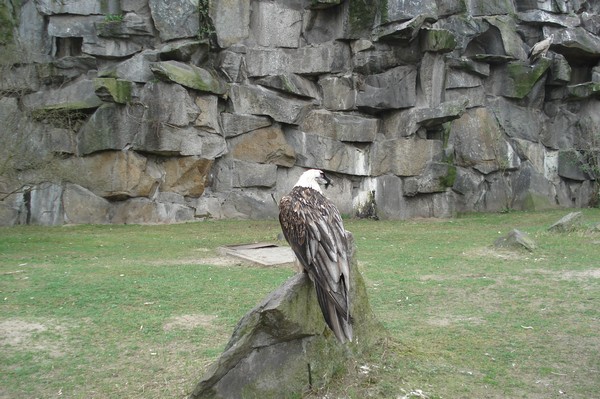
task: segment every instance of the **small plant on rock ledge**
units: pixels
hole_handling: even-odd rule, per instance
[[[198,3],[199,20],[199,24],[198,39],[212,41],[213,37],[216,32],[210,16],[210,0],[199,0]]]
[[[124,18],[125,17],[121,14],[109,14],[105,15],[105,21],[108,22],[122,22]]]

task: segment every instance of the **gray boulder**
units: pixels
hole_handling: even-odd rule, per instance
[[[226,93],[228,89],[227,85],[218,75],[214,70],[195,66],[176,61],[164,61],[151,64],[150,69],[158,76],[168,81],[180,84],[191,89],[222,95]]]
[[[353,71],[360,74],[369,75],[381,73],[400,64],[406,65],[419,63],[422,56],[422,52],[417,40],[404,45],[394,45],[393,43],[377,42],[371,42],[370,40],[360,39],[352,43],[352,59]]]
[[[206,159],[213,159],[225,154],[227,150],[225,139],[214,127],[201,125],[208,123],[197,120],[202,111],[187,91],[182,86],[160,82],[147,84],[140,95],[142,117],[134,120],[138,123],[132,143],[132,149],[166,155],[199,156]],[[216,120],[217,115],[207,117],[205,121]],[[212,113],[216,113],[216,109],[213,109]]]
[[[124,148],[129,144],[133,143],[137,132],[139,131],[139,125],[129,117],[133,114],[135,115],[136,110],[114,104],[106,104],[96,110],[81,128],[77,137],[77,146],[78,154],[83,155],[87,155],[97,151],[112,150],[120,150]],[[141,118],[142,113],[138,112],[138,117]]]
[[[3,21],[4,26],[2,31],[8,33],[8,38],[14,31],[14,37],[21,43],[25,44],[27,49],[33,54],[39,55],[34,57],[38,59],[40,58],[48,61],[48,57],[43,55],[51,54],[53,46],[53,41],[47,34],[47,18],[39,12],[34,1],[22,2],[20,9],[15,15],[20,22],[14,29],[10,21],[11,17],[9,17]]]
[[[588,172],[590,172],[592,168],[586,161],[583,154],[576,150],[564,150],[559,152],[558,161],[558,175],[565,178],[578,181],[583,181],[587,180],[591,177]]]
[[[428,52],[424,54],[420,68],[419,74],[420,80],[420,85],[422,92],[422,97],[419,102],[423,107],[436,107],[443,101],[443,97],[446,77],[444,55]]]
[[[516,229],[513,229],[505,236],[499,238],[493,243],[497,247],[523,248],[531,252],[536,249],[536,245],[534,241],[530,238],[528,234]]]
[[[296,153],[292,145],[289,144],[279,124],[267,127],[258,129],[236,137],[229,140],[230,155],[234,158],[239,160],[260,163],[270,163],[286,167],[292,167],[296,160]]]
[[[247,53],[246,60],[249,76],[256,77],[289,73],[305,74],[334,73],[343,71],[350,64],[351,54],[349,45],[336,41],[302,47],[295,49],[257,47],[249,48]]]
[[[236,189],[230,191],[216,194],[220,204],[218,214],[220,218],[251,219],[273,219],[278,217],[278,209],[272,197],[272,189],[250,188]]]
[[[232,164],[232,175],[233,179],[232,184],[232,188],[262,187],[266,188],[275,186],[277,179],[277,165],[273,164],[264,164],[247,162],[238,160],[234,160]]]
[[[311,134],[290,128],[285,131],[285,136],[287,141],[292,147],[296,154],[296,165],[308,168],[314,168],[360,176],[368,176],[370,173],[370,164],[368,151],[364,148],[349,144],[327,137],[315,134]]]
[[[395,109],[411,107],[416,104],[416,85],[417,71],[415,67],[411,66],[400,66],[379,74],[367,76],[359,84],[356,101],[357,108],[376,109]]]
[[[391,175],[383,175],[371,179],[368,183],[370,191],[374,191],[375,202],[377,207],[377,216],[382,219],[406,219],[422,217],[439,217],[443,218],[450,217],[455,213],[454,207],[455,205],[454,194],[448,191],[446,192],[427,195],[405,196],[404,185],[403,179],[397,176]]]
[[[460,70],[474,75],[480,77],[484,78],[489,76],[490,72],[490,68],[489,64],[474,61],[474,60],[464,57],[451,57],[446,59],[447,66],[451,68],[449,73],[453,70]],[[462,85],[458,84],[451,87],[472,87],[472,85],[460,86]]]
[[[255,82],[260,85],[298,96],[316,99],[320,97],[319,91],[316,83],[308,79],[295,74],[282,74],[261,78]]]
[[[194,122],[194,126],[198,127],[209,132],[221,134],[222,133],[219,121],[219,96],[210,94],[196,96],[194,102],[200,111],[198,116]]]
[[[554,37],[552,49],[557,52],[562,54],[570,58],[595,59],[600,56],[600,38],[597,36],[580,27],[569,29],[559,29],[545,26],[544,31],[545,38],[554,33]]]
[[[204,193],[209,177],[214,160],[193,156],[186,157],[173,157],[161,160],[159,167],[160,179],[159,190],[162,192],[168,192],[176,195],[194,197],[199,197]],[[153,175],[158,174],[155,171]]]
[[[432,161],[440,161],[443,154],[442,147],[442,142],[438,140],[425,140],[414,138],[401,138],[374,142],[370,155],[371,176],[377,176],[390,173],[399,176],[416,176],[421,174],[425,169],[428,163]]]
[[[98,77],[112,77],[139,83],[146,83],[156,78],[151,69],[151,65],[159,60],[159,52],[155,50],[144,50],[115,65],[111,65],[99,70]]]
[[[427,194],[440,192],[444,192],[454,184],[456,173],[456,167],[444,162],[430,162],[418,177],[411,177],[404,180],[404,195],[409,196],[413,196],[419,194]]]
[[[225,2],[218,1],[211,3],[210,12],[210,16],[213,21],[218,44],[222,48],[228,48],[237,43],[242,42],[250,35],[250,25],[251,3],[246,0],[232,0]]]
[[[498,29],[501,37],[504,54],[513,58],[523,60],[527,59],[527,54],[524,48],[523,42],[521,38],[518,34],[515,22],[513,18],[507,15],[496,15],[484,18],[486,22]]]
[[[152,36],[154,32],[154,26],[150,15],[142,15],[130,12],[123,15],[121,20],[117,21],[106,20],[95,23],[97,36],[109,38],[129,38],[132,36]]]
[[[301,114],[311,106],[311,102],[287,96],[272,90],[259,86],[253,86],[233,84],[230,91],[231,99],[235,113],[240,114],[268,115],[276,121],[291,124],[295,123]]]
[[[574,15],[555,14],[541,9],[529,9],[529,10],[517,13],[517,18],[521,21],[534,24],[558,26],[566,28],[572,28],[578,26],[580,22],[578,17]]]
[[[495,171],[485,175],[484,185],[481,186],[484,189],[479,198],[479,202],[475,204],[475,209],[484,212],[505,212],[513,208],[513,203],[514,193],[512,185],[511,186],[512,179],[504,173],[499,171]]]
[[[479,206],[485,193],[486,184],[484,175],[470,168],[456,167],[456,177],[452,189],[457,195],[456,208],[458,212],[463,212],[469,209],[479,209]]]
[[[515,8],[511,0],[499,0],[491,2],[484,0],[474,0],[468,2],[467,6],[467,10],[470,15],[475,16],[491,15],[506,14],[511,15],[515,13]]]
[[[251,131],[270,126],[272,122],[269,117],[263,116],[233,113],[223,112],[221,115],[221,124],[225,138],[234,137]]]
[[[319,83],[323,94],[323,107],[329,110],[333,111],[352,110],[356,108],[357,92],[354,76],[326,76],[319,79]]]
[[[509,100],[499,97],[490,100],[488,104],[503,131],[509,136],[515,138],[524,139],[533,142],[538,142],[540,138],[540,133],[543,129],[545,124],[546,118],[542,111],[527,107],[522,107]]]
[[[111,203],[105,199],[96,195],[89,190],[75,184],[67,184],[62,195],[62,203],[64,211],[64,223],[69,224],[105,224],[110,222]]]
[[[378,119],[367,117],[362,115],[337,112],[330,112],[326,110],[320,109],[309,112],[300,125],[300,129],[307,133],[315,134],[325,136],[345,142],[374,142],[378,130]]]
[[[96,34],[95,23],[103,21],[104,17],[101,15],[91,15],[87,16],[77,15],[54,15],[48,18],[48,35],[55,37],[80,37],[93,38]]]
[[[439,29],[427,28],[422,30],[421,39],[421,47],[423,51],[431,52],[448,53],[455,49],[457,43],[454,35],[451,31],[444,29]]]
[[[185,127],[195,122],[200,113],[200,109],[194,101],[189,91],[177,84],[171,84],[164,82],[158,82],[145,85],[139,96],[139,100],[143,104],[144,112],[142,121],[136,121],[146,123],[149,128],[153,128],[157,130],[155,125],[161,122],[165,124],[177,127]]]
[[[150,124],[142,133],[135,138],[132,148],[136,150],[169,156],[173,155],[192,156],[197,156],[208,159],[214,159],[226,154],[228,150],[224,137],[218,134],[201,129],[193,126],[179,127],[163,123],[159,123],[154,125]]]
[[[291,8],[288,8],[285,4],[274,2],[256,2],[252,8],[250,23],[251,30],[256,41],[260,46],[267,47],[274,47],[297,48],[299,45],[302,28],[302,11]]]
[[[101,14],[108,11],[107,6],[108,2],[101,2],[90,0],[62,0],[58,2],[53,0],[39,0],[35,2],[38,10],[42,15],[65,14],[73,14],[84,15]],[[105,4],[106,9],[102,9]]]
[[[550,60],[546,58],[541,58],[533,67],[520,61],[510,62],[494,70],[489,84],[496,95],[517,99],[523,99],[534,91],[536,85],[545,75],[551,64]]]
[[[585,99],[593,97],[596,98],[600,98],[600,82],[589,82],[585,83],[576,85],[571,85],[566,87],[566,92],[569,99]]]
[[[243,78],[245,77],[245,46],[239,46],[242,48],[233,50],[233,48],[221,51],[218,57],[218,64],[221,70],[226,77],[228,82],[241,83]]]
[[[109,199],[122,199],[132,197],[148,197],[158,185],[161,176],[157,169],[144,157],[132,151],[105,151],[90,156],[69,158],[61,161],[58,165],[66,180],[92,191],[95,195]]]
[[[507,170],[516,168],[520,164],[520,159],[509,143],[505,140],[504,135],[492,113],[487,108],[478,108],[467,111],[460,118],[452,122],[452,130],[449,141],[454,147],[457,166],[472,167],[485,174],[493,172],[500,169]]]
[[[156,202],[146,198],[133,198],[123,201],[115,202],[111,222],[115,224],[147,223],[152,224],[163,223],[168,224],[173,223],[177,223],[194,220],[195,210],[188,206],[180,204],[168,202]]]
[[[274,187],[277,182],[277,165],[245,161],[231,158],[220,158],[215,164],[212,170],[212,188],[220,192],[225,192],[240,189],[246,190],[250,188],[269,188]],[[234,206],[238,207],[238,203]]]
[[[16,66],[9,68],[2,68],[3,77],[0,80],[0,92],[7,93],[29,93],[38,91],[40,86],[40,81],[37,69],[32,65],[25,65],[21,66]]]
[[[512,184],[513,194],[512,207],[516,209],[525,210],[542,210],[557,208],[557,194],[555,186],[544,175],[540,173],[529,163],[523,163],[517,175]]]
[[[113,102],[121,104],[131,102],[132,96],[132,85],[130,81],[111,78],[95,78],[94,81],[95,93],[103,102]]]
[[[352,6],[348,4],[342,4],[341,7],[333,7],[326,9],[321,9],[309,6],[304,15],[303,22],[303,39],[309,44],[315,44],[324,43],[344,36],[344,28],[346,19],[348,15],[347,8]],[[317,5],[315,2],[310,3]]]
[[[437,16],[438,6],[439,1],[431,0],[419,1],[389,0],[388,1],[380,2],[380,11],[383,16],[382,20],[382,24],[398,21],[405,21],[421,15],[426,15]]]
[[[549,227],[548,231],[557,233],[570,232],[575,230],[581,227],[583,216],[583,212],[577,211],[579,212],[572,212],[566,215],[556,222]]]
[[[164,0],[149,0],[149,5],[154,23],[160,34],[160,38],[165,41],[176,39],[194,37],[198,35],[199,29],[199,18],[198,3],[196,2],[181,0],[168,1]]]
[[[468,100],[464,99],[457,101],[446,101],[433,108],[412,108],[394,111],[389,113],[382,118],[381,128],[386,137],[391,139],[402,137],[408,137],[413,135],[423,128],[428,129],[439,129],[441,125],[461,117],[468,105]]]
[[[110,38],[106,38],[97,36],[84,36],[82,48],[83,53],[95,56],[118,58],[129,57],[139,52],[143,49],[144,45],[132,40]]]
[[[82,79],[64,87],[46,91],[40,91],[23,96],[23,104],[26,110],[33,111],[39,113],[50,113],[56,111],[73,111],[97,108],[103,103],[95,93],[93,80]]]
[[[208,43],[204,41],[186,39],[178,41],[170,42],[159,49],[160,60],[172,60],[182,62],[187,62],[197,66],[203,61],[207,59],[210,48]]]
[[[386,41],[399,41],[403,43],[407,43],[413,41],[417,36],[422,26],[427,23],[435,22],[435,17],[427,14],[420,14],[407,21],[396,21],[383,25],[381,25],[374,29],[373,34],[377,40]]]
[[[210,397],[215,398],[254,397],[288,397],[300,395],[311,387],[319,388],[327,385],[333,375],[344,371],[361,353],[365,353],[383,337],[383,328],[375,319],[370,307],[364,282],[355,259],[351,260],[351,312],[353,316],[354,341],[344,346],[339,343],[325,324],[317,302],[313,284],[305,273],[299,273],[289,279],[241,319],[223,353],[211,366],[190,395],[190,399]]]
[[[62,202],[63,189],[62,185],[49,182],[45,182],[33,187],[30,191],[29,195],[30,197],[27,210],[27,224],[50,226],[60,225],[64,223],[64,210]]]

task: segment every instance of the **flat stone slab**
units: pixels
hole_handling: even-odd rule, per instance
[[[287,265],[293,263],[296,259],[291,247],[284,247],[271,243],[250,243],[248,244],[238,244],[219,247],[218,250],[221,255],[227,255],[236,257],[264,266],[272,266]]]

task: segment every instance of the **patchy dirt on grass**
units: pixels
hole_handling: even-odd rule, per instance
[[[482,247],[480,248],[476,248],[469,251],[463,252],[463,256],[470,258],[486,258],[490,257],[498,259],[507,260],[519,260],[529,258],[532,256],[530,254],[524,251],[513,250],[506,248]]]
[[[426,322],[430,325],[438,327],[447,327],[458,324],[477,325],[485,324],[485,320],[479,317],[454,316],[445,316],[447,317],[431,318]]]
[[[164,266],[187,265],[202,265],[226,267],[235,266],[248,266],[252,264],[250,263],[238,258],[231,257],[227,256],[216,256],[214,257],[184,258],[185,259],[170,259],[158,260],[148,263],[148,265],[157,266]]]
[[[162,326],[165,331],[170,331],[176,329],[182,329],[186,330],[193,329],[199,327],[206,328],[210,328],[214,326],[214,322],[218,317],[214,315],[196,314],[192,314],[190,315],[183,315],[174,317],[170,319]]]
[[[555,271],[544,269],[525,269],[524,272],[529,273],[535,273],[542,274],[551,278],[558,280],[573,280],[578,281],[594,279],[600,278],[600,268],[594,268],[596,269],[581,270],[577,270]]]
[[[5,347],[12,348],[19,351],[42,351],[47,353],[54,357],[58,357],[65,354],[65,349],[61,342],[62,335],[66,333],[67,327],[51,322],[40,323],[40,322],[27,321],[15,318],[0,321],[0,346]]]

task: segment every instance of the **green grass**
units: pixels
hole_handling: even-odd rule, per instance
[[[389,332],[389,338],[367,358],[357,360],[349,375],[308,397],[451,398],[592,398],[600,389],[600,233],[584,229],[568,234],[546,233],[547,227],[568,212],[561,211],[537,213],[479,214],[446,220],[423,220],[398,222],[346,220],[346,228],[354,233],[360,266],[366,280],[372,308]],[[276,221],[221,221],[163,226],[117,226],[22,227],[0,228],[0,398],[30,397],[105,398],[184,398],[223,349],[237,321],[264,297],[294,273],[286,268],[257,268],[222,260],[215,250],[220,245],[258,241],[275,241],[280,229]],[[493,249],[492,242],[514,228],[527,232],[539,245],[535,252]],[[588,225],[600,222],[600,210],[583,210]]]

